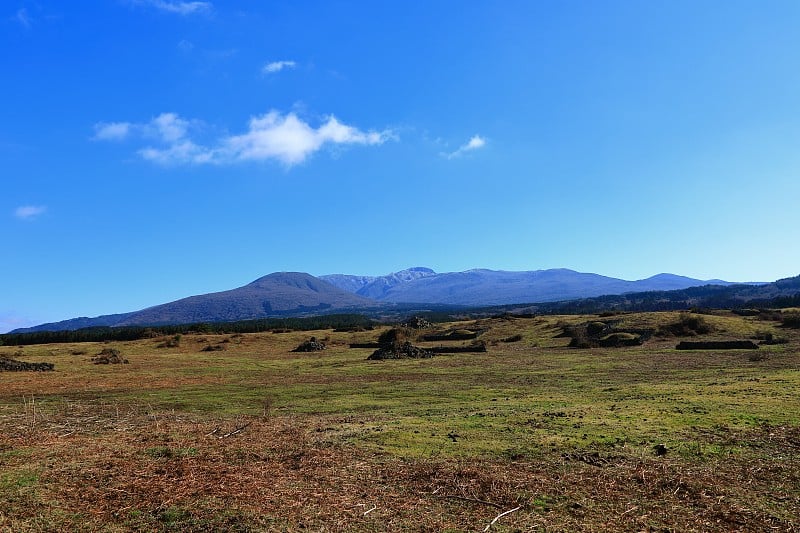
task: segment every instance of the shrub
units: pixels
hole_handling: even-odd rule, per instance
[[[378,339],[379,344],[391,344],[397,342],[401,342],[410,341],[415,334],[408,328],[400,328],[393,328],[381,333]]]

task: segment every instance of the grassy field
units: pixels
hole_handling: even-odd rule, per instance
[[[482,531],[500,514],[511,510],[491,525],[491,531],[794,531],[800,529],[800,331],[779,329],[776,323],[726,314],[702,317],[712,330],[694,339],[742,340],[771,334],[789,341],[752,350],[675,351],[679,338],[656,335],[639,347],[574,349],[561,335],[565,326],[612,319],[616,327],[653,329],[681,320],[679,313],[641,313],[606,318],[576,316],[492,319],[440,326],[444,328],[483,327],[488,352],[438,355],[430,359],[367,361],[370,349],[349,349],[349,343],[374,341],[382,330],[347,333],[327,331],[234,335],[184,335],[176,347],[158,348],[165,338],[111,344],[58,344],[0,348],[0,355],[26,361],[55,363],[55,372],[0,372],[0,529],[12,531],[195,531],[224,530]],[[105,347],[118,349],[130,364],[95,365],[90,360]],[[325,352],[294,353],[290,350],[313,335],[327,343]]]

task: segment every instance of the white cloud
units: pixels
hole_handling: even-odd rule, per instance
[[[157,0],[145,0],[145,3],[163,11],[184,15],[188,15],[197,13],[210,12],[213,6],[211,2],[199,1],[179,1]]]
[[[26,8],[21,8],[17,10],[15,17],[16,21],[25,28],[27,29],[31,28],[32,24],[32,19]]]
[[[98,140],[105,140],[110,141],[119,140],[123,140],[128,137],[132,125],[127,122],[119,122],[105,123],[101,122],[94,125],[95,133],[93,139]]]
[[[149,128],[154,129],[156,134],[165,142],[169,143],[173,143],[182,139],[185,137],[189,126],[189,122],[180,118],[176,113],[162,113],[151,121]]]
[[[31,220],[41,215],[46,212],[47,208],[44,206],[35,206],[30,205],[26,206],[21,206],[17,208],[14,212],[14,216],[22,220]]]
[[[262,68],[262,73],[267,74],[276,73],[284,69],[289,68],[296,68],[296,62],[291,60],[283,60],[281,61],[276,61],[265,64]]]
[[[442,153],[443,156],[449,159],[459,157],[468,152],[479,149],[485,146],[488,141],[484,138],[477,134],[470,138],[468,142],[464,144],[454,151],[449,153]]]
[[[114,136],[110,125],[128,124],[127,130],[137,133],[141,138],[156,138],[162,146],[148,146],[137,151],[143,159],[160,164],[228,164],[241,161],[258,161],[275,160],[289,166],[301,163],[325,146],[364,145],[378,145],[396,137],[391,131],[363,131],[353,126],[341,123],[336,117],[330,116],[316,128],[293,113],[282,114],[274,110],[263,115],[250,118],[247,131],[241,134],[225,136],[210,145],[198,144],[189,137],[191,122],[173,113],[163,113],[146,124],[114,123],[102,123],[96,126],[96,140],[118,140],[120,135]]]
[[[271,111],[267,114],[250,119],[249,129],[245,134],[228,137],[223,144],[227,157],[236,160],[262,160],[275,159],[289,166],[300,163],[327,144],[342,145],[351,144],[372,145],[381,144],[391,137],[391,132],[363,132],[354,127],[343,124],[332,116],[316,129],[292,113],[282,115],[276,111]]]

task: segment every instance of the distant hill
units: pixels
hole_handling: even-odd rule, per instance
[[[375,307],[375,302],[343,290],[308,274],[293,272],[284,272],[267,275],[247,285],[233,290],[194,296],[130,313],[102,316],[94,318],[79,318],[15,330],[19,332],[70,330],[98,326],[127,326],[181,324],[204,322],[220,322],[285,316],[291,316]]]
[[[556,269],[532,271],[499,271],[480,269],[450,273],[436,273],[429,268],[417,267],[385,276],[367,279],[341,275],[321,277],[345,290],[380,301],[396,303],[431,303],[470,306],[498,305],[525,302],[541,302],[567,300],[609,294],[657,290],[672,290],[707,284],[707,281],[669,274],[660,274],[640,281],[630,281],[588,273],[582,273],[566,269]],[[723,284],[728,282],[716,281]]]
[[[612,295],[608,295],[564,301],[535,304],[527,307],[528,311],[550,313],[593,313],[605,311],[654,311],[699,308],[727,309],[800,307],[800,275],[775,281],[771,283],[720,285],[707,285],[667,291],[649,291]]]

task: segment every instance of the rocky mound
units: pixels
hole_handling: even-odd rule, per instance
[[[425,329],[432,328],[433,324],[424,318],[419,316],[414,316],[407,319],[399,325],[402,327],[416,329]]]
[[[324,343],[317,340],[316,337],[311,337],[310,339],[305,341],[295,348],[292,352],[312,352],[321,351],[326,349],[326,345]]]
[[[54,368],[54,364],[50,363],[34,363],[24,362],[4,357],[0,357],[0,371],[52,371]]]
[[[120,353],[118,350],[111,348],[105,348],[95,357],[90,360],[95,364],[127,364],[130,362],[126,359],[122,358]]]
[[[406,340],[405,342],[393,342],[389,344],[384,344],[372,354],[368,358],[368,360],[385,360],[394,359],[417,358],[429,358],[433,356],[431,352],[415,346]]]

